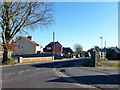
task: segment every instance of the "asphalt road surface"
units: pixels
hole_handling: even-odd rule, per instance
[[[89,77],[88,79],[87,75],[90,75],[92,73],[93,76],[90,76],[93,77],[94,77],[94,73],[96,75],[101,75],[101,70],[99,69],[95,69],[95,70],[88,67],[86,68],[81,66],[82,64],[83,63],[88,61],[91,59],[79,59],[75,60],[71,60],[63,61],[51,62],[35,64],[20,65],[12,66],[2,67],[2,88],[83,88],[82,86],[78,85],[76,85],[66,80],[66,79],[59,76],[54,69],[56,66],[60,66],[63,65],[64,67],[60,69],[65,71],[63,73],[76,80],[76,79],[81,82],[81,80],[83,80],[83,83],[86,84],[90,84],[91,80],[91,78]],[[113,71],[111,71],[111,73],[106,72],[111,75],[114,74],[118,75],[117,72]],[[106,78],[105,80],[110,79],[112,79],[111,80],[116,78],[116,76],[110,78]],[[117,86],[117,80],[115,83],[114,80],[112,84],[116,84]],[[93,83],[94,85],[92,86],[94,86],[100,83]],[[107,74],[104,70],[102,73]],[[84,83],[85,79],[82,78],[86,78],[86,81]],[[104,82],[104,78],[103,80],[103,81],[100,82]],[[96,82],[98,81],[96,78]],[[109,84],[111,83],[107,83],[107,85]],[[80,70],[82,71],[79,71]],[[95,79],[94,80],[95,82]]]

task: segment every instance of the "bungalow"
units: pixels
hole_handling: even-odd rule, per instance
[[[110,60],[120,60],[120,50],[117,48],[113,48],[115,49],[109,49],[107,52],[106,57]]]
[[[32,41],[32,36],[27,36],[29,37],[20,37],[16,39],[17,46],[17,50],[13,52],[15,54],[13,55],[18,55],[29,54],[33,54],[43,52],[43,47],[35,42],[36,41]]]

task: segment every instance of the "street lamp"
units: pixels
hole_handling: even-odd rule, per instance
[[[103,37],[100,37],[101,41],[101,50],[102,48],[102,41]]]

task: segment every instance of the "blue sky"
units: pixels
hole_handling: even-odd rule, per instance
[[[74,44],[80,44],[83,48],[83,50],[87,50],[93,47],[93,46],[97,46],[101,47],[101,42],[100,38],[102,35],[103,39],[103,46],[105,41],[107,42],[107,47],[116,46],[118,46],[118,3],[112,2],[72,2],[58,2],[54,4],[55,11],[54,15],[55,19],[55,24],[54,24],[50,27],[47,29],[43,28],[45,29],[36,28],[33,33],[28,34],[33,36],[33,40],[35,41],[44,47],[49,43],[52,41],[52,35],[54,31],[55,33],[55,41],[59,41],[64,47],[70,47],[73,49]]]

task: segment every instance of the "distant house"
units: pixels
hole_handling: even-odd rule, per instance
[[[47,45],[45,46],[44,51],[44,52],[51,53],[61,53],[62,55],[63,50],[62,46],[58,41],[56,42],[51,42]]]
[[[69,47],[63,47],[63,55],[69,55],[73,54],[73,50]]]
[[[110,49],[112,48],[108,49],[106,56],[108,59],[109,60],[120,60],[120,50],[118,48]]]
[[[80,58],[80,54],[77,53],[73,53],[73,58]]]
[[[106,58],[106,55],[105,48],[103,49],[101,49],[97,46],[95,46],[95,47],[88,50],[89,56],[91,57],[93,51],[96,51],[97,53],[97,59],[102,59]]]
[[[39,53],[43,52],[43,47],[35,42],[35,41],[32,40],[32,36],[27,36],[29,37],[19,37],[16,41],[17,45],[17,49],[18,50],[14,51],[14,55],[18,55],[31,54]]]
[[[86,57],[90,57],[90,53],[89,52],[85,52],[84,55]]]
[[[63,56],[66,58],[71,58],[73,55],[73,50],[69,47],[63,47]]]

